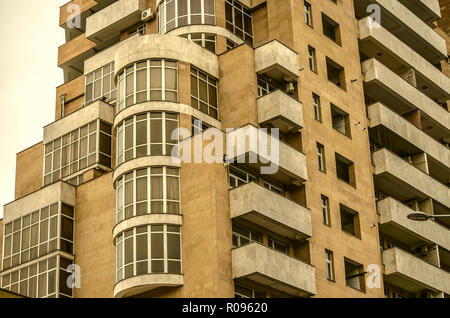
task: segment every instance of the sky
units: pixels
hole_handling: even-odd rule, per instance
[[[64,30],[59,27],[59,7],[70,0],[0,0],[0,122],[0,220],[3,216],[3,205],[14,200],[15,176],[15,161],[17,153],[42,141],[44,126],[54,121],[56,87],[64,83],[62,70],[57,67],[57,48],[64,43]]]

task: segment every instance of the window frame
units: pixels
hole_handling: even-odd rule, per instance
[[[111,62],[87,74],[84,79],[85,80],[84,89],[84,106],[85,106],[105,97],[109,100],[108,103],[115,104],[117,97],[116,92],[116,88],[114,78],[114,62]],[[104,91],[104,80],[109,76],[110,83],[110,91]],[[95,97],[96,92],[95,85],[96,80],[100,82],[100,96]],[[99,78],[95,77],[98,71],[101,71],[101,74]],[[90,94],[88,94],[88,85],[92,85]],[[109,66],[109,72],[104,72]],[[90,99],[88,99],[88,95],[92,95]],[[89,78],[92,77],[92,79]]]

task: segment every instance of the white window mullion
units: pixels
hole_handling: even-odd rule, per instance
[[[163,168],[163,202],[163,213],[167,213],[167,198],[166,183],[166,177],[167,179],[166,169],[168,168],[164,167]]]
[[[148,264],[148,273],[152,273],[152,269],[151,262],[152,261],[151,254],[151,233],[152,235],[151,229],[151,225],[147,225],[147,233],[148,237],[147,240],[148,245],[147,243],[148,258],[147,256]]]
[[[165,95],[165,74],[166,64],[164,59],[161,60],[161,64],[162,70],[161,69],[162,78],[161,82],[162,96],[162,100],[164,101],[166,100]]]
[[[164,273],[168,273],[168,262],[167,245],[167,225],[163,225],[163,237],[164,243],[163,248],[164,248],[163,252],[164,258]]]
[[[99,160],[100,154],[100,121],[98,118],[96,121],[97,125],[96,134],[96,150],[95,148],[96,156],[96,163],[98,163],[101,161]]]
[[[137,274],[137,244],[136,246],[137,240],[137,227],[133,228],[133,258],[132,262],[133,268],[133,276],[136,276]]]
[[[165,118],[166,113],[164,112],[163,112],[161,117],[162,123],[161,127],[162,127],[162,145],[162,154],[165,155],[166,155],[166,149],[165,145],[166,135],[166,122]]]
[[[137,116],[133,116],[133,145],[132,143],[133,150],[132,148],[133,154],[133,158],[136,158],[136,147],[137,143],[136,140],[137,136],[136,132],[137,128],[137,124],[136,122]]]
[[[147,213],[150,214],[152,213],[151,208],[151,172],[151,168],[148,167],[146,172],[147,180]]]

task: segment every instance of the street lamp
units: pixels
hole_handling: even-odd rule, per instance
[[[426,221],[429,219],[435,218],[439,218],[450,217],[450,214],[444,215],[430,215],[420,211],[418,212],[411,213],[407,215],[407,218],[416,221]]]

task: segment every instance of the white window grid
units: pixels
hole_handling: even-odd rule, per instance
[[[194,117],[192,117],[192,135],[195,135],[200,133],[210,128],[210,126],[202,121]]]
[[[118,82],[118,90],[117,94],[118,100],[118,112],[125,108],[138,103],[153,100],[160,101],[164,100],[176,102],[178,99],[178,62],[173,60],[159,59],[149,59],[143,61],[137,62],[127,67],[119,73]],[[175,87],[168,87],[166,81],[166,72],[175,71]],[[145,80],[142,84],[138,79],[140,74],[144,75]],[[153,83],[151,75],[156,73],[157,76],[156,83]]]
[[[239,45],[236,44],[238,43],[236,43],[233,41],[229,39],[227,39],[226,43],[227,47],[227,51],[230,50],[231,50]]]
[[[284,243],[279,241],[272,238],[269,238],[268,240],[268,244],[269,248],[271,248],[277,251],[281,252],[285,254],[288,254],[288,245]]]
[[[240,3],[239,1],[233,0],[225,0],[225,6],[231,6],[232,17],[226,17],[226,28],[233,33],[247,42],[253,45],[253,22],[252,18],[251,11]],[[250,21],[249,29],[246,30],[245,25],[245,18],[248,18]]]
[[[229,166],[229,188],[232,189],[245,184],[252,182],[257,182],[257,178],[255,176],[233,166]]]
[[[209,115],[214,118],[218,118],[219,114],[218,107],[218,81],[213,77],[207,74],[192,66],[191,67],[191,106]],[[200,90],[201,85],[206,88],[206,95],[202,96],[201,89]],[[197,91],[195,95],[195,93],[193,89],[195,83]],[[211,94],[212,91],[215,94]]]
[[[326,260],[325,258],[327,274],[327,279],[332,280],[334,280],[334,271],[333,256],[333,252],[329,251],[330,250],[325,250]]]
[[[114,79],[114,62],[112,62],[90,73],[85,76],[85,99],[84,104],[86,105],[100,98],[106,97],[110,102],[116,100],[116,89]]]
[[[319,170],[323,172],[325,171],[324,158],[324,146],[320,144],[317,144],[317,150],[318,166]]]
[[[316,66],[316,52],[314,48],[310,46],[308,46],[308,51],[309,63],[311,71],[315,72],[317,71]]]
[[[235,282],[235,298],[265,298],[265,294],[252,288],[244,286],[240,284],[236,284]]]
[[[178,143],[179,136],[177,134],[176,139],[172,139],[172,132],[167,132],[168,127],[172,126],[176,129],[179,124],[178,115],[174,113],[158,112],[147,112],[130,117],[120,123],[116,129],[116,166],[118,166],[124,162],[140,157],[154,155],[171,156],[173,147]],[[138,125],[142,125],[146,124],[146,135],[144,143],[138,143]],[[161,139],[157,142],[154,141],[152,133],[152,126],[158,125],[161,126],[162,131],[160,133]],[[128,134],[131,134],[131,143],[127,145],[127,140]],[[141,134],[139,138],[143,138]]]
[[[183,0],[165,0],[160,3],[158,7],[158,30],[161,35],[181,26],[196,24],[206,24],[215,25],[215,0],[200,0],[201,4],[201,9],[200,13],[192,13],[191,5],[191,1]],[[179,15],[179,2],[186,2],[187,6],[186,14]],[[205,3],[209,3],[212,8],[212,12],[206,12],[206,8]],[[168,13],[170,13],[171,17],[168,21]],[[169,5],[173,10],[169,9]],[[167,12],[170,10],[172,12]],[[200,18],[200,21],[197,19]]]
[[[234,248],[240,247],[254,242],[259,243],[261,243],[261,234],[248,228],[244,227],[240,225],[233,224],[232,229],[232,244]],[[245,235],[241,233],[238,232],[247,232],[248,234],[249,235]]]
[[[322,195],[321,198],[321,206],[323,218],[323,223],[326,225],[330,225],[329,214],[329,199],[325,196]]]
[[[313,106],[314,116],[315,120],[321,121],[321,117],[320,102],[320,98],[318,95],[314,94],[313,95]]]
[[[111,135],[106,132],[99,129],[100,124],[100,120],[96,120],[50,142],[45,145],[44,174],[44,186],[70,176],[77,172],[86,168],[100,161],[100,157],[106,158],[107,164],[111,159],[111,154],[106,154],[102,152],[98,151],[100,134],[103,134],[111,138]],[[104,125],[110,127],[110,125],[102,123]]]
[[[312,19],[311,4],[305,1],[304,1],[305,19],[306,24],[310,26],[312,26]]]
[[[276,90],[276,87],[268,82],[262,78],[258,76],[257,81],[258,93],[258,97],[261,97],[270,93]]]
[[[68,298],[72,298],[72,291],[69,295],[60,291],[59,287],[62,280],[61,273],[68,272],[66,268],[61,267],[62,263],[69,264],[74,261],[57,255],[52,257],[19,269],[16,271],[6,274],[1,277],[1,288],[31,298],[58,298],[63,297]]]
[[[66,217],[62,215],[62,201],[35,211],[4,225],[4,235],[2,263],[3,271],[44,256],[54,251],[62,249],[61,224],[62,217]],[[71,241],[64,239],[69,244],[69,248],[73,251],[73,240]],[[73,226],[73,217],[66,216],[71,220]]]
[[[123,232],[117,236],[115,240],[116,248],[116,282],[132,277],[149,273],[161,273],[182,274],[182,261],[181,227],[172,225],[147,225],[145,226],[137,227]],[[153,257],[152,252],[152,234],[162,234],[163,238],[163,257]],[[174,235],[178,236],[180,249],[179,252],[179,258],[169,258],[168,251],[168,235]],[[142,259],[138,259],[137,250],[137,240],[139,236],[147,235],[147,247],[146,256]],[[131,246],[127,246],[132,249],[132,256],[130,262],[125,263],[127,250],[126,248],[127,240],[130,240]],[[163,263],[163,271],[158,271],[153,268],[152,262]],[[169,271],[169,262],[178,264],[179,270],[173,272]],[[137,267],[142,263],[144,267],[144,272],[141,274]],[[147,267],[145,271],[145,263],[147,263]],[[128,271],[130,271],[130,275],[126,275]]]
[[[189,34],[184,34],[180,36],[187,39],[188,39],[208,50],[213,53],[216,53],[216,36],[215,34],[207,33],[191,33]]]
[[[284,191],[283,189],[272,184],[267,182],[264,182],[264,187],[269,190],[275,193],[282,195],[284,195]]]
[[[149,167],[143,169],[135,170],[119,178],[116,182],[116,223],[118,223],[125,219],[126,219],[143,214],[159,214],[163,213],[180,214],[180,199],[179,168],[163,167]],[[162,183],[162,198],[153,198],[151,184],[154,177],[157,180],[161,179]],[[146,178],[146,196],[143,200],[137,201],[137,181],[142,178]],[[174,195],[174,198],[170,198],[168,194],[167,179],[170,178],[176,178],[178,187],[177,191]],[[132,189],[132,198],[127,198],[125,189],[128,184]],[[145,204],[144,212],[138,214],[138,205],[142,205]],[[168,211],[173,208],[176,212]],[[153,208],[152,203],[154,204],[155,208]],[[168,208],[169,204],[172,208]],[[158,205],[160,208],[156,208]]]

